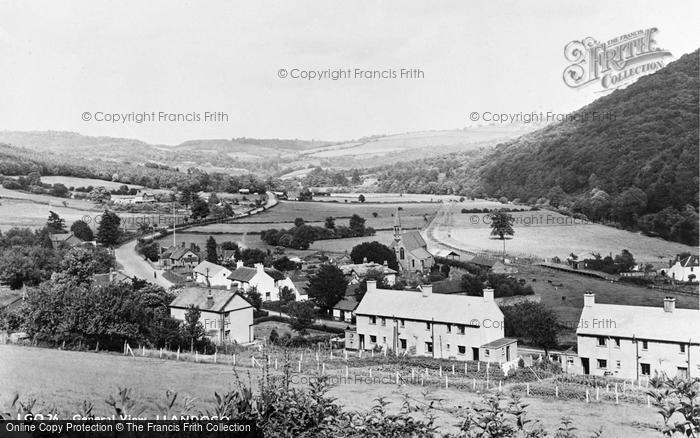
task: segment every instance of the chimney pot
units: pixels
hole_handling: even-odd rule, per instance
[[[238,260],[236,263],[236,267],[239,268],[243,267],[244,265],[243,261],[242,260]]]
[[[483,295],[484,301],[489,302],[493,302],[494,300],[494,289],[490,288],[486,288],[484,289],[483,290]]]
[[[432,293],[432,284],[424,284],[420,286],[422,294],[423,297],[427,297],[431,295]]]
[[[584,294],[584,307],[592,307],[595,302],[595,294],[591,293],[592,292],[588,292]]]
[[[671,313],[675,310],[675,298],[667,296],[664,300],[664,312]]]
[[[363,258],[363,262],[364,264],[368,263],[368,261],[367,257],[365,257]]]

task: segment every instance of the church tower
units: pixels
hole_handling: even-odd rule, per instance
[[[394,239],[397,244],[401,239],[401,235],[402,233],[400,219],[399,210],[397,207],[395,214],[394,225],[393,230],[394,228]]]

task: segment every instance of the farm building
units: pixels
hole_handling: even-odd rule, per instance
[[[239,292],[226,290],[192,287],[183,289],[170,305],[170,313],[173,318],[184,321],[187,310],[191,307],[197,308],[201,311],[200,320],[208,337],[215,343],[219,345],[234,342],[241,343],[250,342],[254,339],[253,326],[253,307]]]
[[[434,250],[433,255],[436,257],[444,258],[450,260],[456,261],[460,260],[460,255],[456,252],[452,250],[446,249],[439,249],[435,251]]]
[[[653,376],[657,373],[664,373],[672,377],[677,375],[695,377],[700,376],[700,311],[692,309],[675,309],[675,298],[665,298],[663,307],[650,307],[623,305],[601,304],[595,302],[595,294],[584,294],[584,305],[577,331],[577,340],[581,374],[601,375],[611,375],[616,377],[636,379]]]
[[[356,346],[360,349],[372,349],[376,347],[415,355],[462,360],[478,360],[492,362],[509,362],[517,358],[517,345],[511,340],[504,340],[503,314],[495,302],[493,289],[484,289],[484,297],[432,293],[432,285],[422,285],[420,291],[377,289],[375,281],[368,281],[366,293],[355,311],[357,330]]]
[[[194,281],[206,286],[224,286],[230,289],[230,282],[228,277],[231,273],[230,270],[222,266],[209,262],[205,260],[198,264],[193,270]]]
[[[64,246],[72,247],[81,245],[86,243],[71,233],[57,233],[55,234],[50,234],[49,238],[54,249]]]

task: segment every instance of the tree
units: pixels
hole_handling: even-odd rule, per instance
[[[386,261],[390,269],[399,270],[395,252],[390,248],[376,241],[371,242],[365,242],[355,246],[351,251],[350,257],[355,264],[363,263],[365,258],[368,262],[373,262],[382,264]]]
[[[94,234],[92,230],[86,222],[82,220],[76,220],[71,226],[70,231],[78,238],[84,241],[94,241]]]
[[[262,295],[257,290],[257,288],[253,287],[244,293],[245,298],[256,310],[260,310],[262,303]]]
[[[284,304],[292,302],[296,300],[296,296],[294,292],[291,288],[285,286],[280,289],[279,294],[279,299],[282,304]]]
[[[209,236],[206,242],[206,260],[212,263],[217,263],[218,261],[217,248],[217,244],[215,239],[211,236]]]
[[[191,210],[191,217],[195,219],[202,218],[206,218],[209,214],[210,211],[209,206],[206,202],[197,196],[195,196],[192,203]]]
[[[68,279],[81,283],[89,281],[94,274],[107,273],[115,264],[114,257],[107,252],[104,248],[93,248],[73,247],[66,252],[63,256],[60,263],[60,274],[64,279]]]
[[[334,218],[331,216],[327,217],[326,217],[324,225],[325,228],[330,230],[334,230],[335,228],[335,218]]]
[[[120,217],[116,214],[107,210],[106,209],[102,216],[97,232],[97,242],[105,246],[111,246],[117,243],[121,235],[121,231],[119,227],[121,221]]]
[[[349,220],[349,227],[355,235],[360,236],[365,235],[365,219],[360,216],[354,213]]]
[[[201,311],[197,308],[191,305],[185,313],[185,320],[183,326],[183,340],[190,344],[190,350],[193,351],[196,343],[203,339],[206,333],[204,327],[200,321]]]
[[[362,194],[361,193],[358,197],[358,199],[360,203],[364,203],[365,201],[366,200],[364,195]]]
[[[54,234],[65,233],[65,220],[61,218],[58,214],[50,210],[48,219],[46,223],[46,227],[48,228],[50,234]]]
[[[62,197],[64,198],[69,196],[70,192],[67,187],[63,184],[59,183],[55,183],[52,187],[50,191],[50,195],[53,196],[58,197]]]
[[[318,307],[327,312],[331,310],[333,306],[339,302],[343,297],[347,288],[348,283],[343,273],[338,267],[328,264],[323,264],[314,276],[310,277],[306,290],[309,297]]]
[[[277,259],[273,261],[272,266],[276,269],[282,272],[295,270],[298,268],[298,264],[290,260],[286,255],[282,257]]]
[[[616,255],[614,259],[614,263],[619,266],[621,272],[629,272],[636,264],[633,255],[627,249],[623,249],[621,254]]]
[[[312,326],[315,319],[315,314],[313,305],[308,302],[291,302],[288,307],[288,313],[292,318],[291,323],[291,327],[300,334],[302,335],[306,334],[308,328]]]
[[[353,169],[352,175],[351,178],[351,183],[356,185],[362,183],[359,172],[357,169]]]
[[[294,226],[298,228],[299,227],[303,226],[305,223],[304,219],[300,217],[296,217],[294,221]]]
[[[516,304],[502,307],[501,309],[504,315],[505,329],[505,335],[523,339],[530,344],[536,346],[545,350],[545,355],[547,355],[549,350],[557,346],[557,335],[558,323],[556,315],[553,310],[541,303],[527,301]]]
[[[256,248],[244,248],[240,253],[240,258],[246,266],[252,266],[257,263],[264,263],[267,255],[263,250]]]
[[[490,224],[492,230],[491,233],[492,236],[498,236],[503,242],[503,259],[505,259],[505,235],[511,236],[515,234],[512,225],[515,219],[509,213],[502,209],[498,209],[488,215],[492,224]]]

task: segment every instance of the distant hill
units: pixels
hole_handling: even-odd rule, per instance
[[[583,114],[608,114],[613,117],[585,122],[569,121],[548,126],[483,152],[455,154],[388,166],[380,172],[380,189],[395,191],[399,190],[436,193],[458,193],[517,199],[531,203],[544,202],[596,220],[615,223],[625,228],[637,229],[669,239],[698,245],[698,171],[700,167],[698,150],[699,104],[699,51],[682,57],[656,73],[644,77],[627,87],[600,98],[579,111]]]

